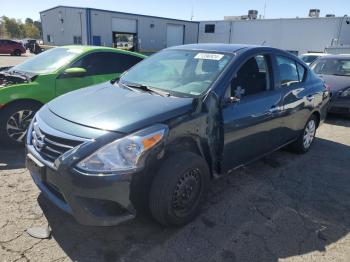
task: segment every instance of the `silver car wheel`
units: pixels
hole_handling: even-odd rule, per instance
[[[28,127],[30,123],[34,116],[34,111],[28,110],[22,110],[15,113],[9,118],[7,122],[6,129],[8,136],[19,143],[23,142],[27,132]]]
[[[304,148],[307,149],[310,147],[314,139],[315,134],[316,130],[316,124],[314,120],[310,120],[307,125],[304,131],[303,142]]]

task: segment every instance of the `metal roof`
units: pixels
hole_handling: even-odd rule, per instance
[[[183,22],[199,24],[199,22],[186,20],[177,19],[162,17],[147,15],[138,14],[132,13],[121,12],[117,11],[113,11],[109,10],[92,8],[83,7],[69,6],[60,5],[38,12],[41,14],[45,12],[59,8],[66,8],[79,9],[92,10],[106,12],[115,13],[117,14],[130,15],[144,17],[154,18],[159,19],[163,19],[167,20]]]

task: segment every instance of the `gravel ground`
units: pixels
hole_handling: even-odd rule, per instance
[[[59,210],[39,194],[23,164],[24,156],[23,150],[14,150],[0,149],[0,261],[169,261],[257,261],[261,262],[288,261],[350,261],[350,135],[350,119],[332,117],[318,131],[317,138],[310,152],[305,155],[296,155],[283,151],[279,151],[234,173],[214,182],[211,188],[208,201],[201,215],[192,223],[180,229],[165,229],[148,219],[139,217],[120,226],[105,228],[80,226],[73,218]],[[41,240],[31,238],[25,231],[28,227],[45,225],[49,223],[53,231],[51,239]]]

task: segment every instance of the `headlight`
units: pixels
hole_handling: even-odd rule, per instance
[[[345,90],[340,93],[340,97],[350,97],[350,88],[349,88]]]
[[[140,161],[143,154],[161,141],[164,137],[168,130],[167,126],[161,124],[152,126],[125,137],[117,140],[101,148],[91,155],[78,163],[77,167],[82,170],[90,173],[111,173],[119,171],[132,171],[142,167],[142,161]]]

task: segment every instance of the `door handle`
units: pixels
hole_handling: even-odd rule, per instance
[[[310,100],[310,102],[314,100],[315,96],[314,95],[310,95],[306,97],[309,102]]]

